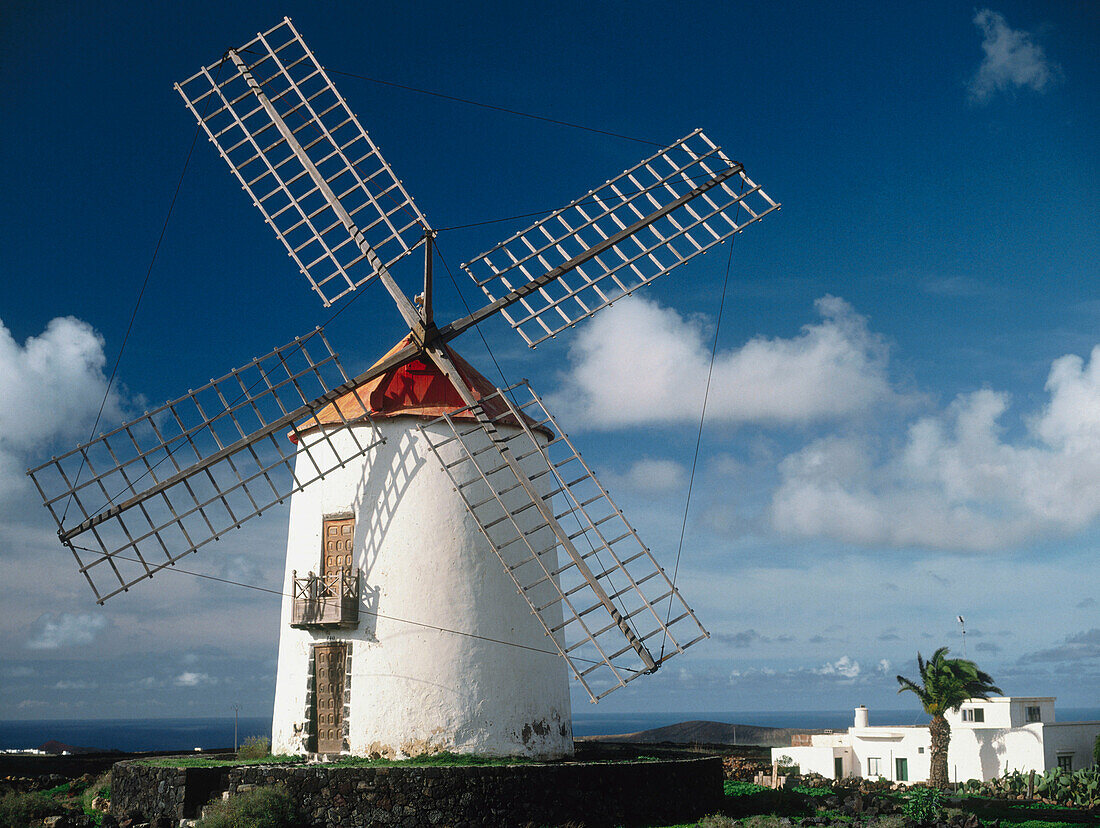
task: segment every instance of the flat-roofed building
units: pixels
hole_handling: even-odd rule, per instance
[[[1100,732],[1100,721],[1080,722],[1057,722],[1055,714],[1055,697],[1013,697],[967,700],[958,711],[945,714],[952,730],[947,762],[949,775],[953,781],[997,778],[1012,770],[1042,772],[1057,766],[1074,770],[1093,764],[1092,748]],[[799,745],[772,749],[773,762],[783,756],[790,757],[803,773],[817,773],[829,778],[856,776],[906,782],[927,781],[930,771],[930,735],[927,725],[893,726],[871,726],[868,708],[856,707],[853,726],[845,733],[811,734],[808,746],[803,735]]]

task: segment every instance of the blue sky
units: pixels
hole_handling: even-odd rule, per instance
[[[7,7],[0,31],[0,109],[4,119],[0,338],[0,576],[6,585],[0,622],[0,718],[224,714],[234,703],[259,716],[271,709],[278,599],[170,574],[97,608],[21,471],[87,438],[196,130],[172,85],[289,14],[435,228],[445,228],[557,208],[650,154],[646,145],[461,104],[339,74],[363,75],[667,144],[700,126],[784,207],[737,239],[679,582],[714,639],[601,703],[600,710],[810,709],[899,705],[893,674],[914,672],[916,651],[962,647],[955,615],[967,617],[967,650],[1009,693],[1055,695],[1067,706],[1096,705],[1100,677],[1099,528],[1100,504],[1100,293],[1097,288],[1100,13],[1086,3],[969,5],[604,3],[510,4],[41,4]],[[674,560],[726,258],[724,246],[531,353],[500,319],[483,330],[509,381],[530,377],[659,557]],[[329,318],[208,144],[200,138],[188,165],[100,430],[241,364]],[[274,513],[188,562],[195,570],[272,587],[281,579],[286,523]],[[346,366],[364,368],[404,333],[391,301],[374,285],[329,330]],[[439,248],[471,304],[476,288],[456,267],[525,225],[506,221],[439,233]],[[480,339],[468,333],[455,346],[496,381]],[[459,316],[461,300],[440,272],[437,317]],[[410,261],[396,273],[412,293],[420,267]]]

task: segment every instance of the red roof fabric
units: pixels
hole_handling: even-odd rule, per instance
[[[387,418],[401,415],[434,418],[466,407],[457,390],[433,362],[419,354],[402,365],[356,387],[320,410],[316,417],[299,424],[299,431],[307,432],[321,425],[356,421],[368,415],[373,418]],[[476,401],[497,393],[495,386],[449,347],[443,346]],[[486,405],[487,413],[494,417],[506,411],[506,405],[497,398]],[[410,337],[406,337],[381,358],[380,362],[410,343]],[[457,415],[461,419],[476,419],[469,411]],[[298,442],[292,433],[291,441]]]

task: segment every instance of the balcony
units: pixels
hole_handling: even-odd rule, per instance
[[[360,593],[360,570],[352,572],[341,570],[331,575],[317,576],[312,573],[301,579],[293,572],[293,604],[291,626],[299,628],[355,628],[358,624]]]

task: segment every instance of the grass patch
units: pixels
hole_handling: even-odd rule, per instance
[[[418,767],[423,766],[502,766],[526,764],[541,764],[538,760],[515,757],[495,757],[472,754],[457,754],[445,752],[403,759],[387,759],[349,756],[333,762],[325,763],[325,766],[336,767],[379,767],[402,766]]]
[[[201,767],[228,767],[248,765],[286,764],[299,764],[304,762],[303,757],[296,755],[269,755],[259,759],[231,758],[220,758],[184,755],[173,757],[162,757],[134,760],[136,764],[154,767],[171,767],[178,768]]]
[[[392,759],[349,756],[330,762],[318,763],[318,767],[462,766],[502,766],[522,764],[540,764],[539,760],[516,757],[495,757],[472,754],[458,754],[442,752],[405,759]],[[155,767],[232,767],[246,765],[266,765],[305,764],[304,757],[297,755],[268,755],[257,758],[222,758],[185,755],[173,757],[163,757],[135,760],[138,764]],[[660,761],[647,757],[641,761]]]

